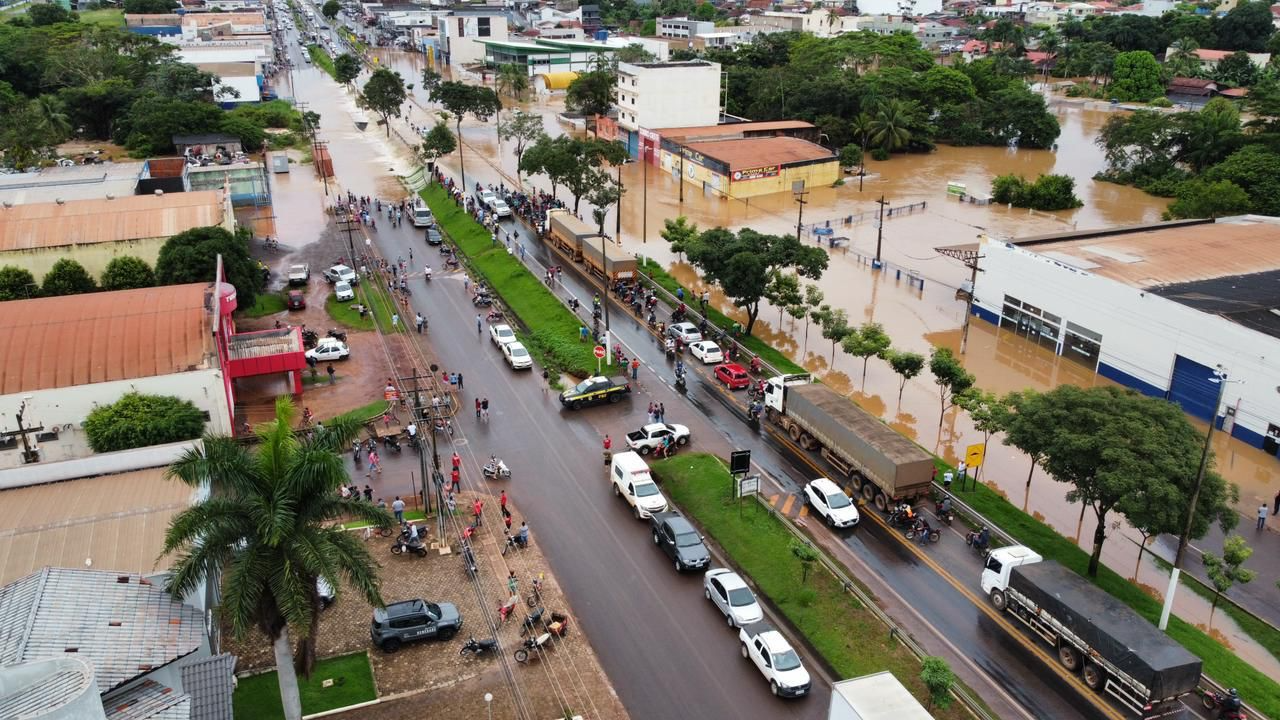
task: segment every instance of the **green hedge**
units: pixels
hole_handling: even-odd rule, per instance
[[[566,373],[579,377],[594,375],[596,366],[592,343],[579,341],[581,322],[546,286],[500,243],[494,246],[490,232],[477,222],[452,200],[442,187],[434,183],[421,193],[443,231],[467,257],[470,263],[484,278],[487,285],[493,289],[527,329],[520,337],[532,355],[554,375]]]

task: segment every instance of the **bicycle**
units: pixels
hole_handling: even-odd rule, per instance
[[[541,594],[543,573],[539,573],[538,577],[532,581],[532,590],[526,596],[525,600],[528,607],[537,607],[543,603],[543,598]]]

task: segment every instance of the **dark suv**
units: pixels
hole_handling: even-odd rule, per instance
[[[371,637],[374,644],[385,652],[390,653],[396,652],[403,643],[429,639],[447,640],[455,635],[462,626],[463,620],[456,606],[450,603],[431,603],[420,599],[398,602],[374,610],[371,628]]]
[[[702,541],[702,537],[690,523],[678,512],[671,511],[651,514],[651,525],[653,542],[657,545],[673,560],[676,571],[681,572],[687,569],[704,568],[709,564],[709,553]]]

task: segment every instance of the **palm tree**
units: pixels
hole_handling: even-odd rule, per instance
[[[1045,53],[1045,58],[1042,62],[1042,82],[1047,83],[1050,62],[1057,54],[1062,46],[1062,41],[1061,37],[1056,30],[1050,28],[1045,30],[1039,37],[1037,47],[1039,51]]]
[[[1197,51],[1201,48],[1195,39],[1188,37],[1184,37],[1173,42],[1170,46],[1170,51],[1166,60],[1167,65],[1174,76],[1195,77],[1200,71],[1202,62]]]
[[[496,81],[500,91],[504,91],[516,99],[520,98],[529,85],[527,72],[521,67],[514,64],[504,64],[499,66]]]
[[[871,142],[882,147],[887,151],[891,151],[904,147],[911,139],[911,132],[907,127],[909,120],[909,109],[903,100],[893,99],[881,105],[871,123]]]
[[[222,613],[238,637],[256,626],[271,640],[286,720],[299,720],[301,712],[296,671],[308,677],[313,667],[320,606],[316,579],[323,578],[339,593],[342,580],[374,607],[383,606],[375,564],[360,540],[335,526],[337,519],[350,516],[383,528],[391,525],[391,517],[371,504],[339,497],[339,488],[348,480],[339,451],[357,434],[357,422],[339,419],[312,436],[303,438],[293,432],[294,406],[286,396],[276,402],[276,418],[255,429],[261,444],[254,452],[226,436],[205,436],[202,449],[189,449],[169,470],[169,476],[195,487],[209,487],[210,497],[176,515],[166,533],[163,555],[176,554],[177,561],[166,589],[179,600],[200,588],[201,583],[222,581]],[[297,669],[291,656],[290,629],[306,634],[298,649]]]
[[[864,174],[866,155],[869,139],[873,130],[873,121],[870,115],[865,112],[861,112],[850,120],[850,131],[861,140],[862,156],[861,165],[859,169],[860,185],[861,188],[861,178]]]
[[[71,134],[71,123],[62,101],[54,96],[45,94],[35,99],[32,104],[32,118],[33,126],[28,129],[39,137],[47,140],[49,145],[55,145],[62,142]]]

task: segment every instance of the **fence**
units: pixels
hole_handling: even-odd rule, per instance
[[[879,211],[866,211],[837,218],[820,221],[802,226],[803,232],[811,237],[827,235],[834,229],[859,225],[866,221],[877,219]],[[927,200],[916,203],[896,207],[884,208],[884,218],[897,217],[913,214],[927,209]],[[829,232],[819,232],[825,229]]]

